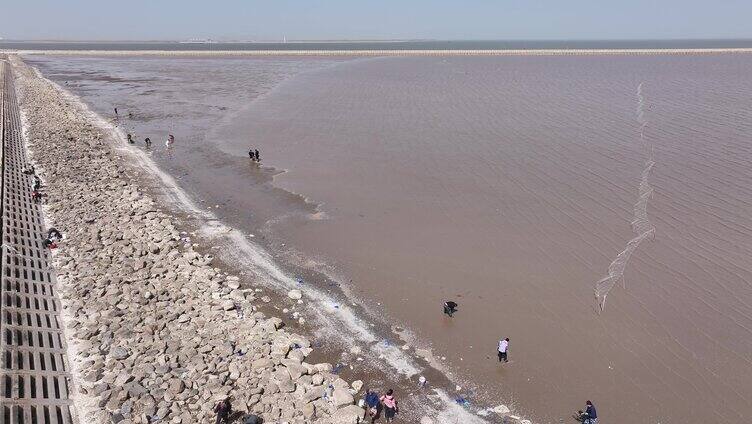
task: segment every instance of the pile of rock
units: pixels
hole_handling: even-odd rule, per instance
[[[46,183],[48,224],[64,231],[65,239],[55,256],[64,320],[73,368],[76,405],[82,422],[145,423],[154,422],[193,423],[210,421],[216,400],[230,396],[234,410],[251,412],[263,417],[266,423],[356,422],[364,411],[352,403],[363,383],[349,384],[333,373],[331,363],[310,364],[305,359],[312,351],[310,342],[304,337],[287,332],[279,318],[265,316],[255,308],[255,290],[242,288],[239,279],[211,266],[212,260],[181,241],[177,220],[160,210],[129,174],[130,170],[104,135],[105,130],[88,123],[80,106],[68,102],[61,91],[17,60],[13,61],[26,122],[29,150]],[[303,292],[289,293],[291,299],[301,299]]]

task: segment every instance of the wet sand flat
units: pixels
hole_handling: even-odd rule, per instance
[[[262,95],[243,95],[257,86],[238,85],[237,93],[219,92],[206,105],[228,108],[201,120],[201,107],[181,101],[181,84],[164,91],[164,80],[85,85],[76,92],[102,109],[115,98],[156,110],[167,104],[164,117],[145,117],[133,130],[155,131],[167,121],[179,131],[191,125],[170,155],[154,152],[155,159],[209,205],[221,205],[218,214],[243,229],[260,230],[276,243],[278,258],[327,272],[371,308],[374,315],[411,330],[444,361],[457,381],[473,389],[469,400],[508,403],[544,422],[558,422],[592,398],[604,421],[629,423],[744,422],[752,413],[746,398],[752,390],[752,264],[751,121],[752,56],[744,54],[703,56],[421,57],[361,58],[314,66],[294,62],[301,72],[287,73],[288,63],[234,62],[229,72],[220,59],[200,65],[222,67],[225,84],[251,69],[269,69]],[[656,233],[636,247],[599,315],[593,289],[634,236],[635,206],[644,180],[655,190],[644,209]],[[278,169],[267,173],[249,172],[245,155],[249,145],[260,149],[263,163]],[[58,75],[59,82],[106,59],[65,59],[68,75]],[[498,338],[510,336],[510,364],[499,366],[494,356]],[[441,315],[441,301],[456,298],[461,310],[451,321]],[[125,59],[108,59],[109,77],[132,65]],[[199,83],[202,76],[191,77],[189,60],[181,77]],[[53,71],[56,59],[44,59]],[[646,176],[646,161],[655,161]]]

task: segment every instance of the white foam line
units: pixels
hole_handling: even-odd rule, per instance
[[[444,390],[434,388],[433,393],[435,394],[428,396],[434,398],[435,403],[445,405],[442,411],[436,416],[430,416],[437,424],[486,424],[489,422],[477,414],[483,414],[486,416],[496,414],[491,410],[478,410],[474,413],[472,407],[466,407],[461,405],[451,398]],[[531,422],[522,420],[518,417],[507,416],[517,422],[528,424]],[[505,408],[502,404],[499,407]]]
[[[628,242],[624,250],[619,253],[609,266],[607,276],[598,281],[595,286],[595,296],[601,311],[604,309],[607,295],[619,280],[623,280],[624,271],[632,255],[642,241],[651,236],[655,236],[655,228],[649,220],[647,213],[647,204],[653,193],[653,189],[649,183],[650,173],[654,164],[653,147],[644,136],[644,131],[647,125],[644,108],[644,98],[642,90],[644,84],[640,83],[637,88],[637,96],[636,119],[640,125],[639,134],[643,147],[647,155],[647,159],[641,175],[638,191],[638,197],[633,209],[633,218],[631,222],[632,229],[637,235]]]

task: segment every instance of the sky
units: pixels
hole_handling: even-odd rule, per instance
[[[192,38],[208,38],[216,40],[302,40],[405,39],[478,40],[682,39],[711,38],[752,38],[752,0],[500,0],[221,0],[127,0],[114,2],[109,0],[0,0],[0,13],[3,17],[0,36],[6,39],[104,40],[182,40]]]

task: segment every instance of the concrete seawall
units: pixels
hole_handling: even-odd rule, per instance
[[[51,253],[42,243],[46,234],[41,205],[33,201],[31,196],[33,176],[23,172],[28,166],[13,79],[8,61],[0,60],[0,132],[2,136],[2,263],[0,293],[2,301],[0,321],[0,360],[2,364],[0,371],[0,424],[40,423],[45,424],[70,424],[76,422],[69,393],[72,389],[64,334],[60,316],[61,306],[58,296],[55,273],[51,266]]]

